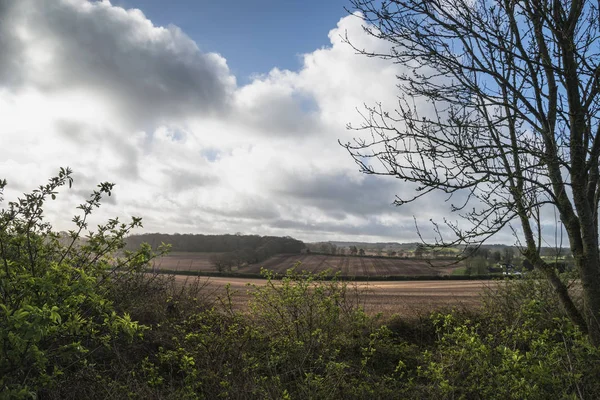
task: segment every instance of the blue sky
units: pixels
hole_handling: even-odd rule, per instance
[[[340,19],[348,14],[344,7],[350,6],[347,0],[329,0],[325,1],[311,0],[304,1],[294,0],[254,0],[250,1],[234,0],[225,2],[220,0],[117,0],[112,3],[128,8],[139,8],[156,25],[166,26],[173,23],[179,27],[196,42],[202,51],[217,52],[225,57],[232,72],[237,77],[239,85],[249,83],[251,75],[267,73],[273,68],[296,70],[301,66],[300,55],[330,44],[327,35]]]

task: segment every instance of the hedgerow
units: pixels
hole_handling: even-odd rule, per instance
[[[230,289],[219,302],[199,278],[183,286],[167,276],[150,274],[148,267],[155,255],[147,245],[131,252],[123,249],[125,237],[142,223],[137,217],[125,225],[114,219],[90,232],[87,219],[104,197],[111,195],[113,185],[103,182],[79,208],[81,214],[73,219],[75,229],[66,236],[55,233],[43,217],[44,202],[55,198],[60,187],[72,184],[71,171],[63,168],[50,182],[4,208],[0,214],[0,398],[26,398],[253,399],[511,399],[591,399],[600,397],[600,352],[562,313],[550,286],[535,276],[504,283],[484,297],[482,310],[439,312],[419,320],[366,314],[361,307],[363,294],[351,284],[322,274],[316,275],[291,269],[281,277],[265,271],[266,285],[247,287],[252,297],[246,311],[235,310]],[[7,184],[0,183],[0,195]]]

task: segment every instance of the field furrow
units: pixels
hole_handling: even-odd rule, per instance
[[[403,259],[397,258],[382,258],[351,256],[341,256],[314,254],[278,254],[258,263],[242,266],[237,272],[248,274],[259,274],[262,267],[277,273],[282,274],[299,263],[298,270],[305,270],[315,274],[328,270],[334,273],[339,271],[344,276],[368,276],[375,279],[379,276],[434,276],[451,274],[452,270],[461,266],[460,264],[449,266],[449,261],[437,260]],[[159,258],[154,263],[154,269],[180,271],[194,271],[212,273],[218,272],[210,259],[220,253],[207,253],[175,252]]]

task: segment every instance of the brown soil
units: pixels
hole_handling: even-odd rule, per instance
[[[382,313],[388,316],[393,314],[408,315],[424,314],[435,310],[466,307],[470,308],[477,307],[480,303],[480,296],[486,288],[493,288],[497,283],[489,281],[380,281],[348,283],[353,290],[359,294],[360,302],[368,314]],[[233,294],[232,301],[236,309],[245,310],[251,297],[252,285],[260,286],[265,284],[266,280],[258,279],[224,278],[200,278],[204,284],[203,292],[210,298],[225,300],[225,287],[228,283]],[[189,282],[195,278],[182,276],[175,276],[178,282]]]
[[[451,261],[443,260],[425,260],[363,257],[337,256],[302,254],[279,254],[260,263],[244,266],[239,269],[240,273],[259,274],[262,267],[283,275],[290,268],[295,267],[299,270],[304,270],[316,273],[328,270],[335,272],[341,271],[342,276],[423,276],[448,275],[459,265],[450,265]],[[182,271],[193,271],[216,272],[216,268],[212,264],[210,259],[215,253],[174,252],[155,261],[155,268]]]

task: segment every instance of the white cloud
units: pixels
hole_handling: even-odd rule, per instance
[[[413,214],[418,213],[424,220],[445,214],[437,196],[415,208],[397,209],[391,206],[395,193],[412,188],[393,180],[361,176],[355,164],[336,141],[349,141],[355,134],[345,129],[346,123],[360,120],[355,108],[381,101],[391,109],[396,103],[395,77],[400,67],[385,61],[358,56],[340,37],[347,33],[357,46],[374,49],[386,45],[364,35],[359,18],[347,15],[329,34],[331,45],[303,56],[304,64],[298,72],[275,69],[239,88],[223,57],[203,51],[177,27],[157,27],[138,10],[124,10],[105,1],[64,0],[14,1],[0,3],[0,116],[0,128],[3,152],[0,168],[10,185],[8,199],[41,183],[61,166],[69,165],[76,171],[76,189],[49,207],[48,214],[58,229],[66,229],[75,205],[83,201],[78,195],[92,189],[98,181],[116,181],[115,198],[98,213],[97,221],[114,216],[143,216],[147,231],[212,233],[237,232],[290,235],[303,239],[415,240]]]

